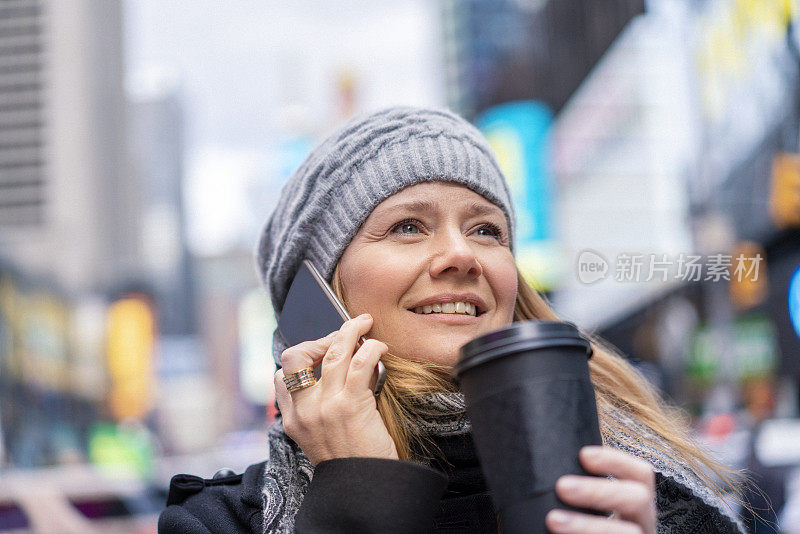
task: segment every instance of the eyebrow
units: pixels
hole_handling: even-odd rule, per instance
[[[436,204],[430,200],[420,199],[419,200],[409,201],[390,206],[380,211],[386,212],[406,210],[414,212],[418,212],[429,213],[437,211]],[[470,215],[503,214],[502,210],[497,206],[480,203],[476,201],[472,203],[467,207],[466,212]]]

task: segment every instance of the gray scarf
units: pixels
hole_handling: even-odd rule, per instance
[[[621,410],[614,410],[605,414],[629,431],[613,434],[606,428],[601,428],[605,444],[630,453],[651,463],[658,476],[657,488],[658,534],[693,532],[746,532],[732,510],[702,482],[692,469],[675,454],[666,454],[643,444],[636,436],[655,436],[649,429]],[[308,458],[292,440],[286,436],[281,423],[277,422],[269,431],[269,461],[266,468],[263,492],[264,506],[264,533],[293,533],[294,519],[313,475],[314,468]],[[421,430],[432,436],[445,436],[470,432],[470,423],[466,417],[464,397],[459,393],[443,393],[428,396],[421,412],[426,414],[417,424]]]

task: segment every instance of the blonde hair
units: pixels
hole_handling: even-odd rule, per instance
[[[743,474],[724,465],[700,447],[690,436],[688,420],[682,411],[665,403],[642,375],[609,344],[596,335],[581,332],[592,344],[593,355],[589,362],[591,379],[595,390],[600,426],[604,437],[611,435],[633,448],[644,452],[649,448],[684,462],[698,478],[721,498],[727,489],[733,491],[742,505]],[[390,353],[381,358],[387,369],[387,379],[378,401],[378,409],[387,428],[395,442],[400,459],[420,459],[429,442],[427,437],[413,432],[417,425],[404,424],[416,416],[414,399],[429,393],[456,390],[449,367],[406,360]],[[513,321],[538,320],[561,321],[544,297],[528,284],[518,269],[518,290]],[[631,431],[609,415],[612,410],[621,411],[647,427],[653,434],[644,433],[633,440],[626,438]],[[337,264],[333,275],[332,288],[346,305],[346,296]]]

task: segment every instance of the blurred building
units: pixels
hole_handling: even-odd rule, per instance
[[[203,343],[207,349],[210,372],[216,386],[214,392],[204,391],[204,395],[214,399],[213,414],[207,421],[213,421],[218,436],[237,429],[261,426],[264,422],[264,407],[273,401],[270,392],[274,365],[271,355],[271,329],[265,341],[263,333],[253,331],[253,321],[268,320],[272,309],[264,311],[263,307],[270,307],[259,283],[252,254],[245,250],[233,250],[225,254],[203,257],[198,262],[198,284],[202,289],[198,295],[199,324]],[[260,389],[260,395],[253,396],[253,389]],[[267,327],[266,322],[258,328]],[[260,339],[252,340],[253,335]]]
[[[673,21],[681,13],[650,13],[632,20],[559,113],[553,127],[552,165],[559,193],[556,207],[560,241],[568,260],[568,271],[554,298],[559,311],[568,319],[592,328],[612,323],[679,285],[675,271],[676,259],[695,250],[689,216],[688,181],[693,174],[699,152],[699,128],[695,118],[691,80],[691,58],[684,31]],[[594,279],[585,269],[595,266],[602,269]]]
[[[800,366],[800,283],[797,230],[800,225],[800,185],[798,67],[800,56],[792,22],[797,20],[796,2],[685,2],[657,1],[576,2],[572,1],[442,1],[448,101],[452,108],[477,122],[492,143],[520,207],[520,236],[531,234],[530,246],[555,242],[530,260],[526,277],[553,291],[552,300],[562,317],[607,335],[659,385],[701,411],[732,410],[740,400],[736,388],[751,378],[779,373],[796,387]],[[733,280],[758,259],[764,263],[745,281]],[[797,400],[781,404],[784,415],[792,413]],[[548,262],[561,257],[561,270]]]
[[[85,296],[114,285],[136,262],[137,237],[134,185],[126,179],[124,97],[122,88],[121,19],[119,2],[83,0],[68,2],[40,0],[11,0],[0,4],[0,239],[5,264],[0,269],[0,353],[3,439],[7,462],[14,466],[26,467],[85,459],[89,428],[102,413],[107,381],[103,350],[104,303]]]
[[[555,200],[565,195],[559,189],[553,163],[554,134],[558,135],[554,121],[562,112],[599,62],[604,60],[615,41],[631,19],[645,10],[643,0],[616,0],[599,3],[579,0],[549,1],[543,0],[463,1],[441,1],[447,100],[450,107],[477,124],[490,141],[511,188],[518,214],[518,264],[526,279],[541,291],[550,291],[558,287],[566,269],[564,252],[559,247],[559,232],[574,227],[570,223],[561,228]],[[632,73],[641,65],[628,62],[623,56],[614,62]],[[595,84],[593,96],[604,89]]]
[[[3,260],[0,270],[0,425],[6,462],[17,468],[73,461],[102,461],[124,448],[122,433],[110,440],[98,423],[108,421],[153,425],[152,413],[162,396],[170,397],[163,410],[173,414],[180,411],[178,375],[203,376],[206,364],[195,338],[195,314],[190,259],[186,245],[182,191],[183,169],[183,115],[175,86],[152,86],[150,92],[137,92],[129,104],[124,90],[121,4],[115,0],[12,0],[0,3],[0,238]],[[174,426],[175,432],[164,437],[168,444],[181,443],[187,429]],[[156,371],[173,381],[159,389]]]
[[[557,113],[611,45],[630,19],[644,11],[644,0],[608,0],[601,2],[578,0],[441,0],[448,105],[462,115],[471,119],[490,106],[516,100],[538,100]]]
[[[193,258],[188,249],[183,192],[184,178],[184,117],[178,78],[171,73],[154,67],[133,72],[128,79],[129,154],[131,173],[138,184],[140,255],[137,278],[145,281],[152,294],[158,321],[158,340],[155,373],[158,386],[153,392],[152,406],[156,408],[154,421],[164,453],[195,451],[211,446],[216,438],[215,396],[205,393],[215,389],[211,380],[206,352],[197,337]]]
[[[105,375],[102,352],[97,345],[98,326],[102,331],[103,317],[93,316],[91,302],[77,311],[66,293],[54,283],[27,275],[17,266],[0,258],[0,423],[4,461],[0,467],[12,466],[29,467],[46,464],[80,461],[87,446],[86,439],[89,427],[102,409],[100,402],[105,394]],[[84,349],[76,356],[73,350],[73,339]]]
[[[135,183],[128,179],[125,152],[125,105],[122,79],[121,18],[119,1],[81,0],[66,2],[44,0],[8,0],[0,5],[0,234],[6,256],[28,272],[53,277],[70,292],[92,291],[115,284],[136,266],[138,243]]]
[[[759,422],[772,417],[797,417],[800,400],[800,127],[800,48],[797,36],[798,5],[797,1],[582,1],[513,0],[501,1],[442,1],[448,104],[483,130],[495,150],[516,201],[521,245],[515,257],[527,279],[549,291],[559,316],[608,339],[656,385],[698,417],[696,427],[727,463],[746,468],[749,454],[758,456],[740,436],[757,436]],[[550,271],[555,258],[561,260],[561,277]],[[786,461],[770,464],[770,468],[786,468]]]
[[[654,382],[699,414],[733,412],[748,403],[742,394],[755,379],[774,383],[777,399],[773,415],[796,415],[800,374],[800,336],[797,289],[791,284],[800,268],[798,128],[800,124],[797,39],[791,28],[798,15],[790,3],[650,2],[647,15],[632,20],[555,118],[553,164],[560,196],[556,210],[560,218],[561,241],[575,261],[553,300],[562,315],[604,335],[638,363]],[[603,266],[600,277],[583,280],[581,266]]]
[[[138,194],[140,214],[139,218],[140,252],[139,276],[148,281],[155,297],[159,318],[160,333],[164,335],[183,335],[195,332],[195,309],[191,257],[187,246],[186,218],[183,199],[184,163],[183,114],[177,83],[164,77],[154,76],[129,91],[130,147],[130,159],[136,183],[141,185]]]

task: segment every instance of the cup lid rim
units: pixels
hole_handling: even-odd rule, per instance
[[[592,350],[590,342],[584,337],[573,323],[562,321],[532,321],[516,321],[504,327],[482,335],[462,346],[460,350],[460,357],[455,367],[457,373],[497,356],[498,349],[520,345],[526,348],[552,343],[556,346],[572,346],[586,350],[587,356],[591,356]]]

